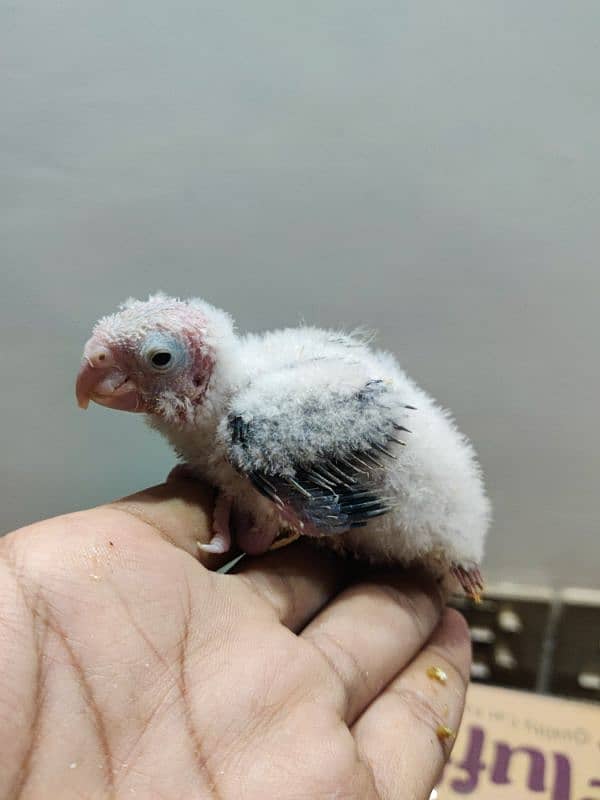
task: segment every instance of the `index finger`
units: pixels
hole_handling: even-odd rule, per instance
[[[428,800],[451,751],[462,715],[469,676],[471,649],[468,629],[463,617],[453,609],[446,609],[441,621],[428,643],[406,669],[402,671],[367,709],[352,728],[362,761],[369,765],[375,780],[381,800],[396,800],[400,796],[417,800]]]

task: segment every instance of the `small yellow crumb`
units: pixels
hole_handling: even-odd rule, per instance
[[[427,669],[426,673],[428,677],[442,684],[446,684],[448,680],[447,674],[444,670],[437,666],[432,665]]]
[[[99,575],[95,574],[90,574],[89,576],[92,580],[96,581],[100,581],[101,579],[101,577]]]
[[[446,740],[454,737],[456,732],[452,729],[444,725],[439,725],[436,730],[436,735],[440,741]]]

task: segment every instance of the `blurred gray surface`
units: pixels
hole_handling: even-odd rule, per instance
[[[396,352],[407,371],[453,412],[480,452],[496,512],[485,570],[492,579],[597,586],[600,549],[598,486],[600,467],[598,336],[600,175],[600,5],[595,2],[379,2],[201,2],[0,1],[1,405],[1,529],[105,500],[160,481],[174,461],[166,446],[137,417],[94,407],[85,415],[74,406],[73,379],[91,324],[128,295],[142,296],[158,288],[180,295],[198,294],[232,312],[242,329],[261,329],[300,321],[333,326],[369,325],[380,330],[379,343]]]

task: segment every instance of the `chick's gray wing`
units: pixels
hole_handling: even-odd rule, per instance
[[[386,467],[399,453],[410,431],[402,422],[413,407],[402,404],[390,386],[382,379],[366,379],[361,384],[338,386],[308,379],[305,366],[290,370],[288,376],[260,378],[236,398],[227,420],[225,437],[229,460],[238,471],[246,476],[260,493],[304,524],[304,533],[320,536],[339,533],[365,525],[373,518],[391,511],[393,500],[385,496],[384,481]]]

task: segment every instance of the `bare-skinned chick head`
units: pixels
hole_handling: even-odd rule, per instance
[[[90,400],[113,409],[153,414],[173,418],[187,416],[185,412],[202,403],[214,368],[215,356],[213,344],[214,331],[209,318],[216,310],[201,301],[183,301],[158,293],[146,301],[128,300],[117,313],[100,319],[85,346],[81,365],[76,382],[76,397],[81,408],[86,408]],[[228,319],[220,318],[219,323],[229,323]]]

